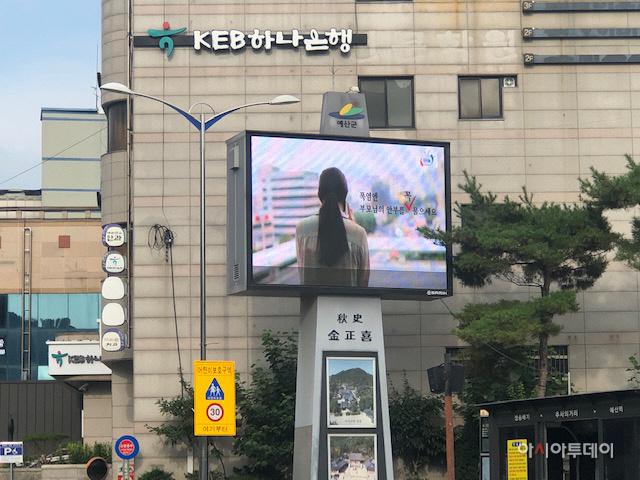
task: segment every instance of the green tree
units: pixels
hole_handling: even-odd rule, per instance
[[[237,408],[241,417],[238,421],[239,431],[234,447],[235,453],[248,457],[251,463],[240,470],[255,475],[262,479],[287,479],[292,478],[297,350],[297,339],[292,335],[277,336],[268,330],[262,333],[262,344],[267,365],[252,365],[250,384],[238,382],[237,393]]]
[[[405,377],[402,392],[398,391],[392,387],[389,396],[389,411],[393,454],[403,460],[405,467],[409,472],[409,479],[419,479],[422,470],[426,465],[443,469],[446,459],[444,423],[442,419],[443,411],[443,403],[441,398],[436,396],[425,396],[410,386]]]
[[[165,445],[173,447],[180,446],[186,447],[190,451],[195,451],[199,442],[194,435],[194,421],[193,417],[194,397],[194,391],[192,386],[180,376],[182,391],[181,395],[168,399],[161,398],[156,402],[162,415],[170,421],[157,426],[152,426],[146,425],[147,429],[161,437]],[[215,445],[214,437],[207,437],[211,455],[219,461],[222,469],[223,478],[226,478],[226,471],[223,458],[223,452]]]
[[[554,317],[578,310],[575,291],[591,287],[607,267],[606,252],[612,249],[615,236],[601,209],[586,205],[562,205],[545,202],[537,206],[525,189],[516,202],[507,196],[500,203],[492,193],[483,193],[477,179],[464,172],[466,182],[458,186],[470,196],[471,205],[463,207],[457,203],[455,210],[462,222],[461,227],[455,227],[449,232],[424,227],[420,229],[424,235],[442,243],[459,245],[459,252],[453,260],[453,273],[465,286],[482,287],[497,279],[503,279],[520,286],[536,287],[541,295],[528,301],[504,301],[491,304],[469,305],[457,316],[460,323],[457,334],[471,344],[484,345],[496,342],[513,345],[537,342],[539,357],[537,396],[545,396],[548,378],[549,338],[559,333],[561,327],[553,322]]]
[[[582,193],[587,195],[586,203],[594,208],[607,209],[627,209],[640,205],[640,164],[636,163],[630,155],[626,155],[627,163],[627,173],[619,176],[611,176],[591,168],[592,179],[580,180]],[[623,261],[633,268],[640,270],[640,217],[634,216],[631,221],[632,231],[631,238],[618,237],[616,242],[617,250],[616,259]]]

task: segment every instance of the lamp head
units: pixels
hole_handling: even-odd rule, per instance
[[[115,82],[112,82],[99,86],[102,91],[132,95],[133,91],[126,86],[120,83]]]
[[[274,98],[270,101],[267,103],[270,105],[283,105],[299,103],[300,101],[297,97],[290,95],[281,95]]]

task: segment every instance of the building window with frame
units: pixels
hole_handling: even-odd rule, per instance
[[[414,127],[414,108],[413,77],[359,77],[359,86],[361,93],[365,94],[370,128],[404,129]]]
[[[108,125],[108,133],[107,152],[110,153],[116,151],[126,150],[127,140],[127,102],[123,100],[110,103],[106,108],[106,113]]]
[[[503,77],[491,76],[467,76],[459,78],[459,119],[503,119],[502,104],[502,83]]]

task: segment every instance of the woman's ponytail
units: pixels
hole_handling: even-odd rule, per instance
[[[322,205],[319,211],[318,240],[318,259],[321,264],[330,267],[337,263],[349,249],[343,218],[340,210],[339,203],[345,203],[347,192],[346,178],[337,167],[324,170],[320,176],[319,195]]]

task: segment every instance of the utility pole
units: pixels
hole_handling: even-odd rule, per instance
[[[454,444],[453,427],[453,411],[451,381],[451,372],[450,353],[446,351],[445,356],[445,420],[446,442],[447,477],[447,480],[455,480]]]

